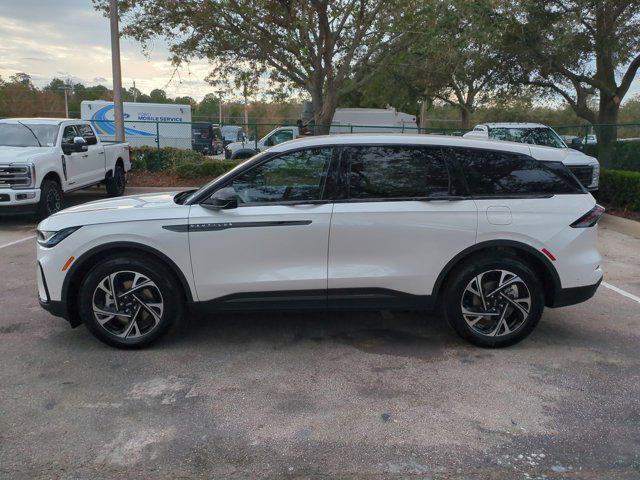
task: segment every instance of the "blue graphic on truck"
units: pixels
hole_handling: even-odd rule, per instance
[[[115,136],[115,126],[114,121],[106,118],[108,112],[112,111],[115,105],[111,104],[97,110],[91,117],[90,122],[93,127],[99,134],[107,136]],[[125,134],[133,136],[142,136],[153,137],[157,134],[125,126]],[[125,114],[126,119],[129,115]]]

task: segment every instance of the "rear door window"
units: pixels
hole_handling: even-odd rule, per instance
[[[392,145],[390,146],[354,146],[346,147],[343,154],[343,160],[348,162],[347,172],[348,194],[349,199],[398,199],[446,197],[455,194],[446,164],[440,153],[440,148]]]
[[[97,139],[95,134],[91,126],[87,124],[82,124],[77,126],[80,135],[84,138],[88,145],[97,145]]]
[[[561,162],[538,161],[526,155],[508,152],[473,149],[451,148],[446,150],[449,156],[457,161],[466,180],[471,194],[475,196],[516,196],[565,194],[584,193],[584,189],[575,178]]]

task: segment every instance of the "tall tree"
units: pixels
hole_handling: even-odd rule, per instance
[[[617,129],[613,125],[617,123],[620,105],[640,67],[640,0],[557,0],[549,1],[527,0],[503,0],[494,11],[497,20],[504,26],[503,47],[514,67],[516,80],[546,89],[562,97],[574,110],[578,116],[597,126],[598,140],[601,147],[600,152],[607,160],[610,144],[617,139]],[[594,95],[598,95],[597,111],[591,106],[589,100]]]
[[[492,0],[478,0],[471,2],[464,0],[453,0],[445,2],[439,1],[432,2],[422,11],[423,24],[432,26],[419,36],[412,48],[416,63],[417,82],[423,82],[425,99],[436,99],[452,106],[459,111],[461,127],[468,130],[471,126],[471,115],[479,105],[485,104],[492,99],[497,89],[505,87],[502,72],[504,66],[496,50],[496,25],[490,19]]]
[[[319,131],[327,131],[340,96],[348,89],[357,89],[375,69],[384,67],[386,59],[391,57],[399,35],[392,30],[395,18],[403,12],[398,6],[402,0],[194,0],[121,0],[121,11],[125,27],[123,32],[142,42],[148,41],[152,36],[161,35],[169,41],[175,63],[196,57],[220,61],[223,67],[233,67],[239,64],[255,62],[269,69],[273,80],[286,83],[308,93],[314,106],[315,121]],[[355,66],[376,57],[378,61],[371,69],[359,70],[366,73],[361,82],[350,78]],[[106,0],[93,0],[98,8],[106,9]]]

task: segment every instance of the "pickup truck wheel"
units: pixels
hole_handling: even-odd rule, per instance
[[[143,347],[155,341],[167,332],[173,324],[179,322],[182,316],[184,303],[180,288],[171,272],[161,263],[152,257],[144,255],[117,255],[109,258],[93,267],[82,281],[79,293],[79,313],[84,324],[99,340],[114,347],[127,349]]]
[[[126,178],[124,170],[121,166],[117,165],[114,170],[113,174],[106,180],[106,186],[107,192],[110,197],[120,196],[124,194],[126,183]]]
[[[63,203],[63,193],[60,185],[55,180],[44,179],[41,185],[41,194],[37,209],[37,215],[39,219],[43,219],[61,210]]]

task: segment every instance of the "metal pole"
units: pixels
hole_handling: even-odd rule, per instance
[[[112,61],[113,83],[114,112],[115,132],[115,141],[120,142],[125,141],[124,116],[122,98],[122,85],[121,74],[120,51],[118,17],[117,0],[110,0],[110,21],[111,39]]]
[[[64,88],[65,106],[65,113],[66,117],[64,118],[69,118],[68,99],[68,89],[66,88]]]
[[[219,100],[219,125],[221,128],[222,124],[222,96],[220,93]]]

